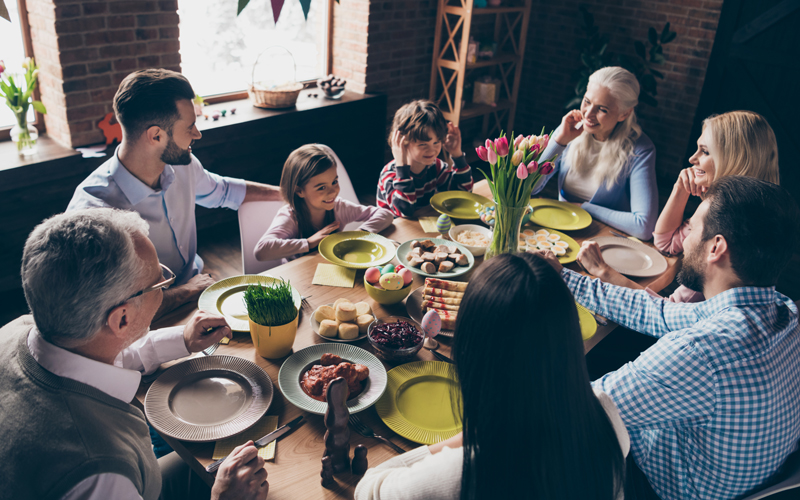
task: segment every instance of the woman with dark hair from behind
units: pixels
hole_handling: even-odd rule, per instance
[[[356,500],[533,498],[538,499],[622,499],[626,456],[629,450],[629,437],[613,403],[605,393],[593,391],[588,377],[575,302],[562,279],[544,260],[532,254],[500,255],[483,264],[474,274],[463,297],[454,337],[453,356],[462,394],[463,434],[432,446],[420,447],[369,470],[356,489]]]

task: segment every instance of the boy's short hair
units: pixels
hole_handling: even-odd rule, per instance
[[[433,131],[440,141],[444,141],[447,134],[447,122],[438,106],[432,102],[427,100],[418,100],[409,103],[401,107],[395,114],[390,135],[388,139],[389,144],[391,147],[391,137],[397,129],[410,141],[426,142],[430,140],[428,130]]]
[[[176,101],[182,99],[193,100],[195,94],[187,78],[179,73],[164,69],[146,69],[131,73],[122,81],[114,98],[113,107],[117,119],[129,139],[135,140],[151,126],[156,125],[170,133],[173,125],[179,116]]]
[[[730,253],[730,260],[734,271],[745,286],[774,286],[794,252],[798,239],[800,212],[794,199],[785,189],[772,183],[744,176],[727,176],[713,182],[705,197],[709,205],[703,224],[702,241],[707,241],[717,235],[722,235],[726,240]]]

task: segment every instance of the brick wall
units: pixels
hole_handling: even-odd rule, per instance
[[[573,72],[581,66],[576,42],[583,38],[579,5],[585,5],[594,16],[601,33],[608,33],[611,39],[609,50],[633,55],[633,40],[645,41],[648,27],[653,25],[659,31],[668,20],[678,37],[664,47],[665,64],[658,68],[666,77],[658,82],[658,107],[642,105],[637,110],[643,129],[656,145],[659,182],[662,194],[668,194],[680,170],[688,165],[685,156],[687,145],[698,138],[689,137],[701,91],[722,5],[722,0],[657,0],[653,1],[631,0],[563,0],[559,3],[536,0],[532,13],[522,78],[523,85],[514,129],[540,130],[541,126],[556,127],[564,113],[563,105],[573,94]]]
[[[60,143],[73,147],[101,142],[105,139],[96,124],[112,109],[111,102],[121,80],[133,70],[152,67],[162,67],[179,71],[180,65],[177,0],[143,1],[109,1],[83,2],[71,0],[27,0],[34,54],[41,69],[41,87],[42,99],[48,110],[45,120],[48,134]]]

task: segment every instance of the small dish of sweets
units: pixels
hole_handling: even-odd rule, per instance
[[[406,361],[416,356],[423,344],[422,328],[417,322],[409,318],[397,316],[390,316],[377,320],[370,325],[367,336],[378,357],[386,361]]]
[[[327,340],[338,342],[351,342],[361,340],[366,336],[369,326],[374,320],[370,305],[366,302],[353,303],[345,298],[339,298],[332,304],[318,307],[311,316],[311,325],[314,332]]]

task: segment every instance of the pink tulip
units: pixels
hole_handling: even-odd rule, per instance
[[[485,147],[488,150],[494,149],[494,144],[492,140],[486,138]]]
[[[496,152],[492,149],[488,149],[487,152],[487,160],[490,164],[495,165],[498,161],[498,157]]]
[[[514,142],[514,147],[517,149],[523,149],[525,148],[520,148],[519,145],[525,138],[523,135],[518,135]]]
[[[553,172],[554,167],[553,166],[552,162],[547,162],[543,164],[542,163],[540,170],[541,175],[545,176],[548,175]]]
[[[488,152],[487,148],[481,146],[475,149],[479,157],[482,161],[487,161],[488,158],[487,153]]]
[[[5,70],[4,60],[0,60],[0,76]]]
[[[495,146],[498,157],[504,157],[508,155],[509,150],[509,146],[508,141],[504,136],[495,140]]]
[[[541,151],[540,146],[538,143],[536,144],[532,144],[531,147],[531,151],[530,151],[534,156],[538,154]]]
[[[524,164],[520,164],[517,168],[516,174],[518,178],[523,180],[527,178],[529,174],[528,170]]]
[[[515,167],[519,166],[523,161],[524,157],[524,154],[522,150],[516,150],[512,156],[511,161],[512,165]]]
[[[529,174],[535,174],[537,171],[539,166],[535,159],[527,165],[527,169]]]
[[[549,134],[545,134],[543,137],[544,140],[542,146],[542,150],[546,149],[549,143],[550,138]]]

